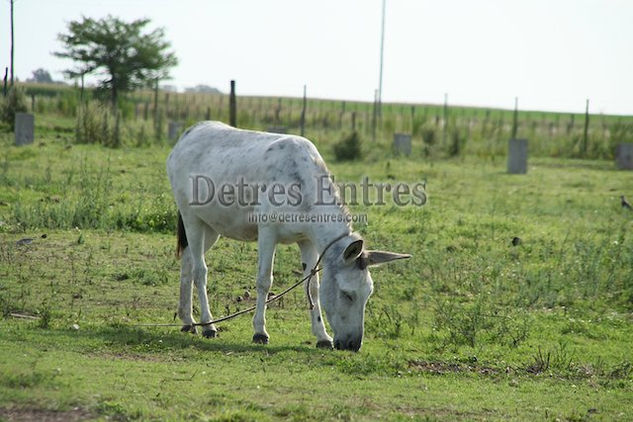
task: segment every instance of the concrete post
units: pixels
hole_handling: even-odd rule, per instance
[[[15,118],[15,144],[18,146],[27,145],[33,143],[34,139],[34,115],[30,113],[16,113]]]
[[[181,122],[175,122],[171,121],[173,122],[169,122],[168,129],[168,138],[173,141],[177,141],[180,135],[182,130],[182,126],[183,126]]]
[[[523,174],[527,173],[528,144],[528,139],[509,139],[508,156],[508,160],[507,165],[509,174]]]
[[[398,154],[410,155],[412,150],[411,141],[411,135],[409,134],[398,133],[394,133],[393,141],[393,145],[394,151]]]
[[[633,170],[633,143],[620,143],[616,149],[616,168],[623,170]]]

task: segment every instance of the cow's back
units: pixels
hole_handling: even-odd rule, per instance
[[[268,192],[272,185],[287,186],[298,183],[302,188],[303,210],[307,204],[315,202],[312,193],[316,191],[315,183],[318,178],[329,174],[321,156],[311,142],[300,136],[276,134],[235,129],[220,122],[201,122],[188,129],[178,141],[167,160],[167,170],[177,204],[182,213],[193,213],[223,235],[244,240],[252,240],[257,226],[247,222],[249,214],[260,211],[267,212],[270,206]],[[236,192],[240,184],[250,187],[257,185],[260,189],[257,203],[251,195],[246,198],[249,205],[239,204],[237,198],[233,197],[233,204],[227,206],[218,202],[218,196],[223,185],[232,185]],[[204,206],[192,206],[193,183],[204,183],[211,179],[215,190],[215,198]],[[289,210],[282,207],[275,211],[295,211],[296,207]],[[284,201],[284,195],[277,195]]]

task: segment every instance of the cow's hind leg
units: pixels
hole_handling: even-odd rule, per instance
[[[209,307],[207,293],[206,289],[208,272],[204,257],[204,252],[210,248],[219,238],[219,234],[201,221],[197,219],[193,221],[184,221],[187,233],[188,245],[183,254],[183,263],[181,273],[181,298],[179,310],[184,324],[182,330],[195,332],[194,320],[193,320],[191,307],[192,293],[192,280],[196,287],[200,301],[201,315],[201,323],[207,323],[213,320]],[[212,324],[203,326],[202,332],[205,337],[215,337],[217,332],[216,326]]]
[[[183,324],[181,331],[186,332],[196,333],[195,320],[193,319],[192,304],[193,287],[192,268],[192,261],[189,247],[187,247],[182,251],[181,262],[180,287],[180,298],[178,310],[178,315]]]

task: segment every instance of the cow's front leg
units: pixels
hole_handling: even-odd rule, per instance
[[[306,291],[309,291],[310,297],[314,306],[310,311],[312,332],[317,338],[317,347],[322,348],[333,348],[333,339],[327,334],[323,320],[322,313],[320,307],[319,292],[320,284],[318,272],[308,281],[304,282],[309,285]],[[310,241],[303,241],[298,243],[301,252],[303,271],[303,276],[307,277],[310,273],[318,259],[318,252]]]
[[[266,230],[260,229],[258,235],[258,271],[256,283],[257,296],[256,303],[256,309],[253,321],[254,334],[253,339],[253,343],[267,344],[269,340],[269,336],[266,330],[265,323],[265,317],[266,303],[273,279],[272,271],[276,246],[276,239],[274,235]]]

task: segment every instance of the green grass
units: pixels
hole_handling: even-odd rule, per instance
[[[611,161],[544,158],[531,158],[528,175],[507,175],[503,156],[467,154],[449,160],[416,152],[411,158],[394,157],[386,142],[366,149],[363,161],[336,163],[332,149],[338,138],[316,133],[312,137],[339,181],[360,181],[363,175],[382,182],[426,180],[429,202],[425,207],[352,207],[352,213],[368,213],[368,224],[356,226],[371,247],[411,253],[412,259],[372,270],[376,290],[367,307],[365,344],[358,354],[316,349],[307,318],[307,303],[302,291],[294,292],[268,311],[269,346],[253,345],[250,316],[220,325],[220,338],[210,340],[179,332],[179,328],[136,327],[137,323],[171,323],[177,306],[179,265],[175,257],[175,209],[163,167],[170,146],[108,148],[74,142],[73,119],[38,114],[38,138],[34,146],[13,148],[10,134],[2,135],[0,160],[0,419],[33,414],[120,420],[379,420],[485,420],[626,420],[633,411],[633,324],[633,214],[620,207],[619,195],[633,196],[630,174],[614,170]],[[210,302],[216,317],[251,304],[235,300],[247,290],[254,294],[256,245],[222,239],[208,255]],[[279,291],[295,282],[300,264],[297,247],[279,246],[273,291]],[[15,244],[26,236],[35,239],[28,245]],[[522,243],[513,247],[512,237],[519,237]],[[15,318],[14,313],[35,318]]]

